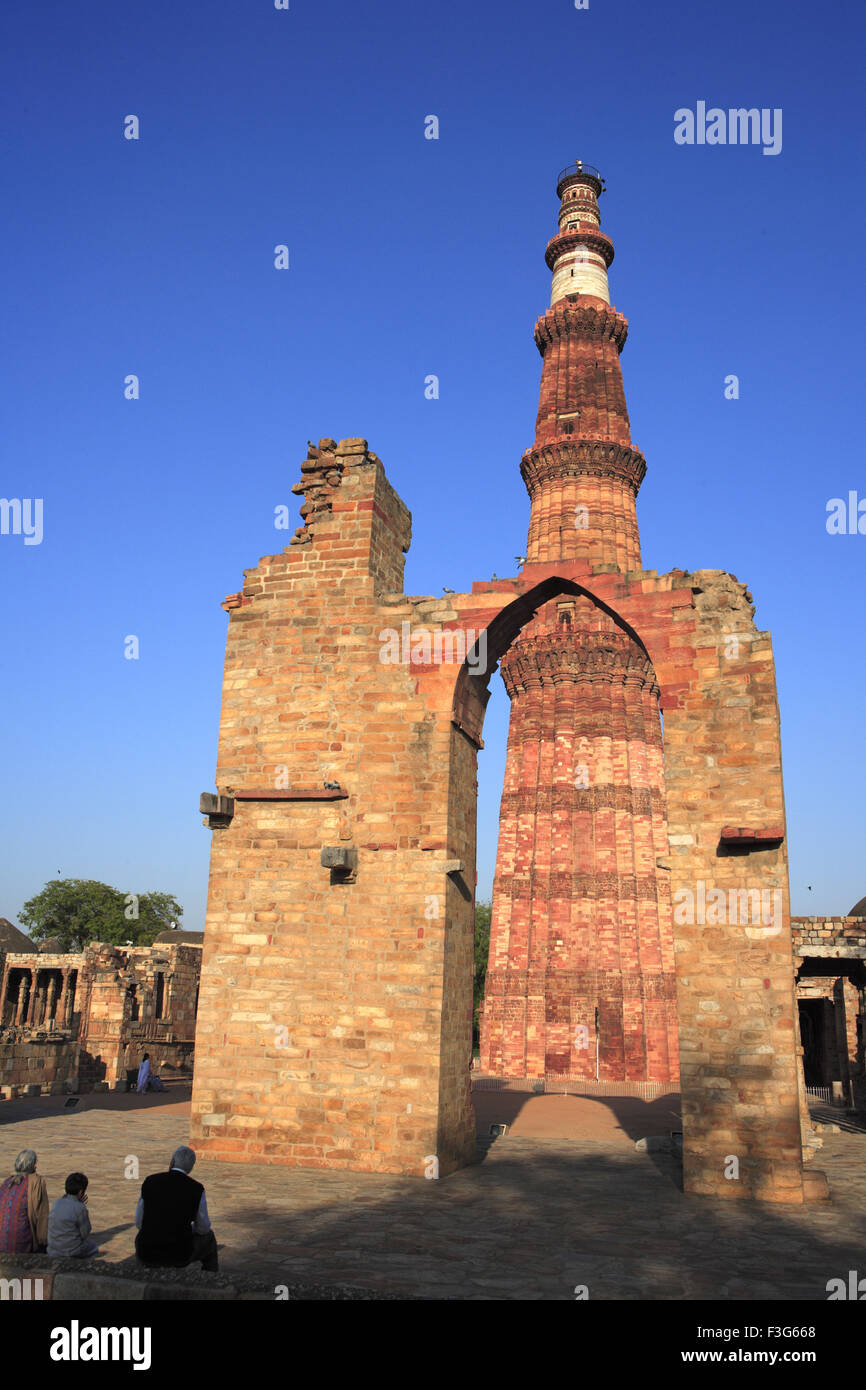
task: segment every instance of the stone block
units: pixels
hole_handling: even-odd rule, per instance
[[[821,1170],[812,1168],[803,1170],[803,1200],[809,1202],[826,1200],[830,1199],[830,1186],[826,1173]]]

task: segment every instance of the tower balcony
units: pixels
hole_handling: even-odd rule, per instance
[[[614,247],[612,241],[592,223],[582,222],[576,227],[567,227],[557,233],[548,243],[545,250],[545,260],[549,269],[553,270],[556,261],[562,253],[582,245],[595,252],[603,259],[608,269],[614,258]]]
[[[557,196],[561,198],[563,187],[572,180],[579,179],[592,183],[595,187],[596,197],[605,191],[605,182],[600,172],[593,166],[577,161],[573,164],[568,166],[559,173],[557,183]]]

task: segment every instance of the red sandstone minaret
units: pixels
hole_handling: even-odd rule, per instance
[[[668,851],[659,691],[650,659],[638,638],[589,597],[571,593],[548,602],[520,633],[500,664],[512,704],[493,901],[489,964],[481,1036],[481,1069],[504,1076],[570,1075],[605,1081],[674,1081],[678,1074],[672,923],[667,873],[656,864]],[[536,324],[535,337],[543,362],[535,442],[520,464],[532,505],[526,564],[564,565],[591,592],[593,565],[633,572],[641,567],[635,502],[647,465],[632,445],[619,360],[628,323],[610,304],[607,271],[614,257],[612,242],[600,229],[598,199],[605,185],[597,171],[579,162],[559,175],[559,230],[547,246],[546,261],[553,274],[551,306]]]

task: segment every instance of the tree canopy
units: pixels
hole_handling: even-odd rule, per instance
[[[488,900],[476,901],[475,912],[474,958],[473,1041],[477,1046],[480,1036],[480,1012],[484,997],[486,975],[488,960],[492,906],[492,902]]]
[[[120,945],[130,942],[136,946],[149,946],[159,933],[180,922],[183,910],[172,895],[161,892],[125,894],[120,890],[95,880],[57,879],[48,882],[43,889],[26,903],[18,914],[19,920],[36,944],[56,936],[63,951],[81,951],[91,941]]]

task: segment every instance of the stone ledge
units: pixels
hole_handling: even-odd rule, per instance
[[[43,1280],[45,1301],[103,1302],[126,1301],[276,1301],[275,1288],[287,1288],[289,1301],[326,1301],[405,1300],[405,1295],[340,1284],[304,1284],[276,1279],[267,1283],[249,1276],[205,1272],[197,1268],[175,1269],[147,1269],[134,1256],[115,1264],[99,1260],[53,1259],[45,1255],[0,1254],[0,1279]]]

